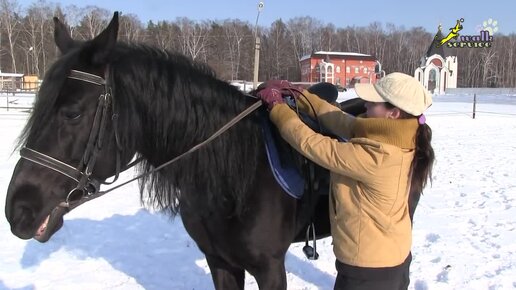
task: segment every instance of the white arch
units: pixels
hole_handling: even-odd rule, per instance
[[[440,88],[440,82],[441,84],[440,78],[441,74],[440,73],[440,68],[431,62],[430,64],[425,67],[424,70],[424,81],[423,85],[424,85],[426,89],[429,89],[429,80],[430,80],[429,76],[431,71],[435,69],[436,75],[436,86],[434,90],[429,92],[432,93],[441,93]]]

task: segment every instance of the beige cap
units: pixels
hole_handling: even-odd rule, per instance
[[[385,76],[375,84],[355,84],[355,90],[358,96],[365,101],[374,102],[387,102],[414,116],[420,116],[432,103],[432,95],[426,90],[422,84],[413,77],[399,72],[395,72]]]

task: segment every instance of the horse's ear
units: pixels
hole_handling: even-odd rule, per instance
[[[68,27],[64,24],[56,17],[53,18],[55,30],[54,31],[54,39],[56,44],[58,48],[62,54],[66,54],[68,51],[74,47],[75,42],[71,37]]]
[[[93,63],[98,64],[103,64],[107,62],[110,53],[115,46],[117,39],[119,24],[118,17],[120,12],[114,12],[113,17],[108,26],[97,36],[91,41],[93,50],[92,59]]]

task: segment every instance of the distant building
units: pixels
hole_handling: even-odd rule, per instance
[[[443,94],[449,88],[457,88],[457,77],[458,61],[453,49],[443,45],[438,47],[437,45],[442,38],[444,37],[441,30],[443,28],[439,25],[438,30],[432,42],[425,55],[421,59],[420,66],[414,71],[414,77],[420,81],[431,93],[438,94]]]
[[[39,88],[41,82],[38,77],[37,75],[24,75],[23,78],[23,88],[21,88],[25,91],[37,91]]]
[[[23,75],[24,74],[16,73],[5,73],[0,71],[0,91],[15,91],[21,89],[22,89]]]
[[[381,66],[374,56],[365,54],[349,52],[340,52],[318,51],[308,55],[304,56],[300,59],[301,75],[301,81],[310,83],[319,82],[327,82],[344,87],[348,87],[352,86],[356,83],[375,83],[378,78],[377,73],[381,71]]]
[[[41,82],[38,77],[39,76],[33,75],[26,75],[19,73],[5,73],[0,71],[0,91],[3,92],[10,92],[10,93],[22,91],[32,92],[38,90]]]

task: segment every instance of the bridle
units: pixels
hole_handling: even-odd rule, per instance
[[[118,178],[120,173],[134,166],[144,158],[138,158],[122,168],[121,167],[121,155],[122,149],[117,129],[118,115],[115,110],[114,100],[109,83],[109,66],[105,74],[105,78],[85,72],[76,70],[71,70],[68,78],[86,82],[98,86],[103,86],[103,92],[99,96],[95,115],[85,151],[78,167],[77,168],[43,153],[25,146],[19,151],[22,158],[57,172],[65,176],[74,180],[77,184],[67,195],[66,200],[62,202],[57,206],[65,208],[69,211],[82,204],[159,170],[171,164],[202,147],[220,135],[246,116],[261,106],[262,102],[259,100],[235,117],[205,140],[191,148],[187,151],[145,173],[139,175],[105,191],[100,191],[100,185],[104,184],[108,185],[114,183]],[[109,182],[99,180],[92,177],[93,169],[97,159],[98,154],[102,148],[107,124],[108,120],[112,120],[117,150],[116,157],[116,171],[114,179]]]
[[[121,171],[120,160],[121,148],[117,130],[117,125],[118,115],[115,111],[114,102],[107,80],[109,70],[107,69],[105,78],[92,74],[76,70],[71,70],[67,78],[78,80],[97,86],[103,86],[103,92],[99,95],[96,111],[86,147],[78,167],[74,167],[70,165],[38,151],[24,146],[20,151],[20,157],[62,174],[74,180],[78,184],[67,195],[66,200],[59,205],[63,207],[71,207],[72,203],[78,202],[84,198],[98,194],[100,189],[100,184],[111,184],[117,180]],[[110,182],[101,181],[92,177],[93,169],[97,160],[98,154],[102,148],[104,141],[107,124],[109,120],[112,120],[115,133],[115,137],[117,149],[116,158],[116,171],[114,179]],[[135,165],[130,163],[124,170]]]

